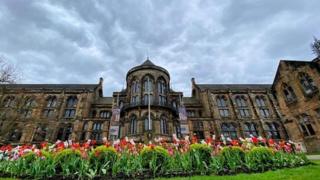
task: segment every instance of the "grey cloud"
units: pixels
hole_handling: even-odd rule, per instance
[[[171,74],[172,85],[174,89],[183,91],[186,95],[190,95],[190,78],[195,76],[197,83],[271,83],[279,60],[287,58],[294,59],[312,59],[310,45],[313,35],[320,36],[318,25],[320,21],[317,10],[320,4],[317,0],[311,0],[307,2],[299,1],[243,1],[221,0],[213,1],[197,0],[185,1],[181,0],[173,1],[129,0],[121,1],[115,0],[105,1],[101,0],[85,1],[48,1],[5,0],[0,2],[0,53],[19,67],[24,75],[21,82],[28,83],[96,83],[101,75],[105,78],[105,95],[111,95],[112,91],[123,89],[126,73],[130,68],[143,62],[148,54],[154,63],[167,68]]]

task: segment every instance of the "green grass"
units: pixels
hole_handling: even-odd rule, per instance
[[[207,180],[211,179],[218,180],[252,180],[250,179],[259,180],[316,180],[316,179],[320,180],[320,160],[316,161],[312,161],[315,163],[315,165],[310,165],[302,167],[295,168],[289,169],[284,169],[273,171],[269,171],[264,173],[248,174],[240,174],[232,176],[214,176],[216,175],[208,176],[200,176],[186,177],[174,178],[170,178],[170,180],[185,180],[183,179],[192,180]],[[164,180],[164,178],[160,179]]]

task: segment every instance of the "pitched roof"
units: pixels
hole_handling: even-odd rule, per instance
[[[208,89],[213,90],[248,90],[246,89],[255,90],[261,90],[270,89],[272,85],[270,84],[196,84],[201,90],[204,90]]]
[[[128,75],[136,71],[144,69],[153,69],[161,71],[165,73],[170,77],[169,72],[165,69],[162,67],[156,65],[151,61],[148,59],[141,64],[142,65],[136,66],[132,68],[128,71],[127,76],[128,78]]]
[[[11,89],[23,89],[21,88],[28,89],[81,89],[94,90],[100,85],[98,84],[0,84],[0,87]]]

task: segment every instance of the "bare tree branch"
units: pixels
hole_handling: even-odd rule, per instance
[[[320,58],[320,40],[315,37],[314,36],[314,41],[311,45],[312,50],[315,55],[316,53],[317,58]]]
[[[0,84],[11,84],[16,83],[18,75],[17,74],[16,68],[12,65],[7,62],[4,58],[0,56]]]

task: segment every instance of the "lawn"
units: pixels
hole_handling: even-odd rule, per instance
[[[316,164],[312,165],[301,167],[290,169],[285,169],[273,171],[265,172],[267,173],[247,174],[240,174],[233,176],[214,176],[216,175],[208,176],[196,176],[191,177],[171,178],[168,179],[172,180],[182,180],[186,179],[197,180],[207,180],[211,179],[218,180],[252,180],[250,179],[259,180],[316,180],[316,179],[320,180],[320,160],[316,161],[312,161]],[[158,180],[163,180],[166,178],[162,178]]]

